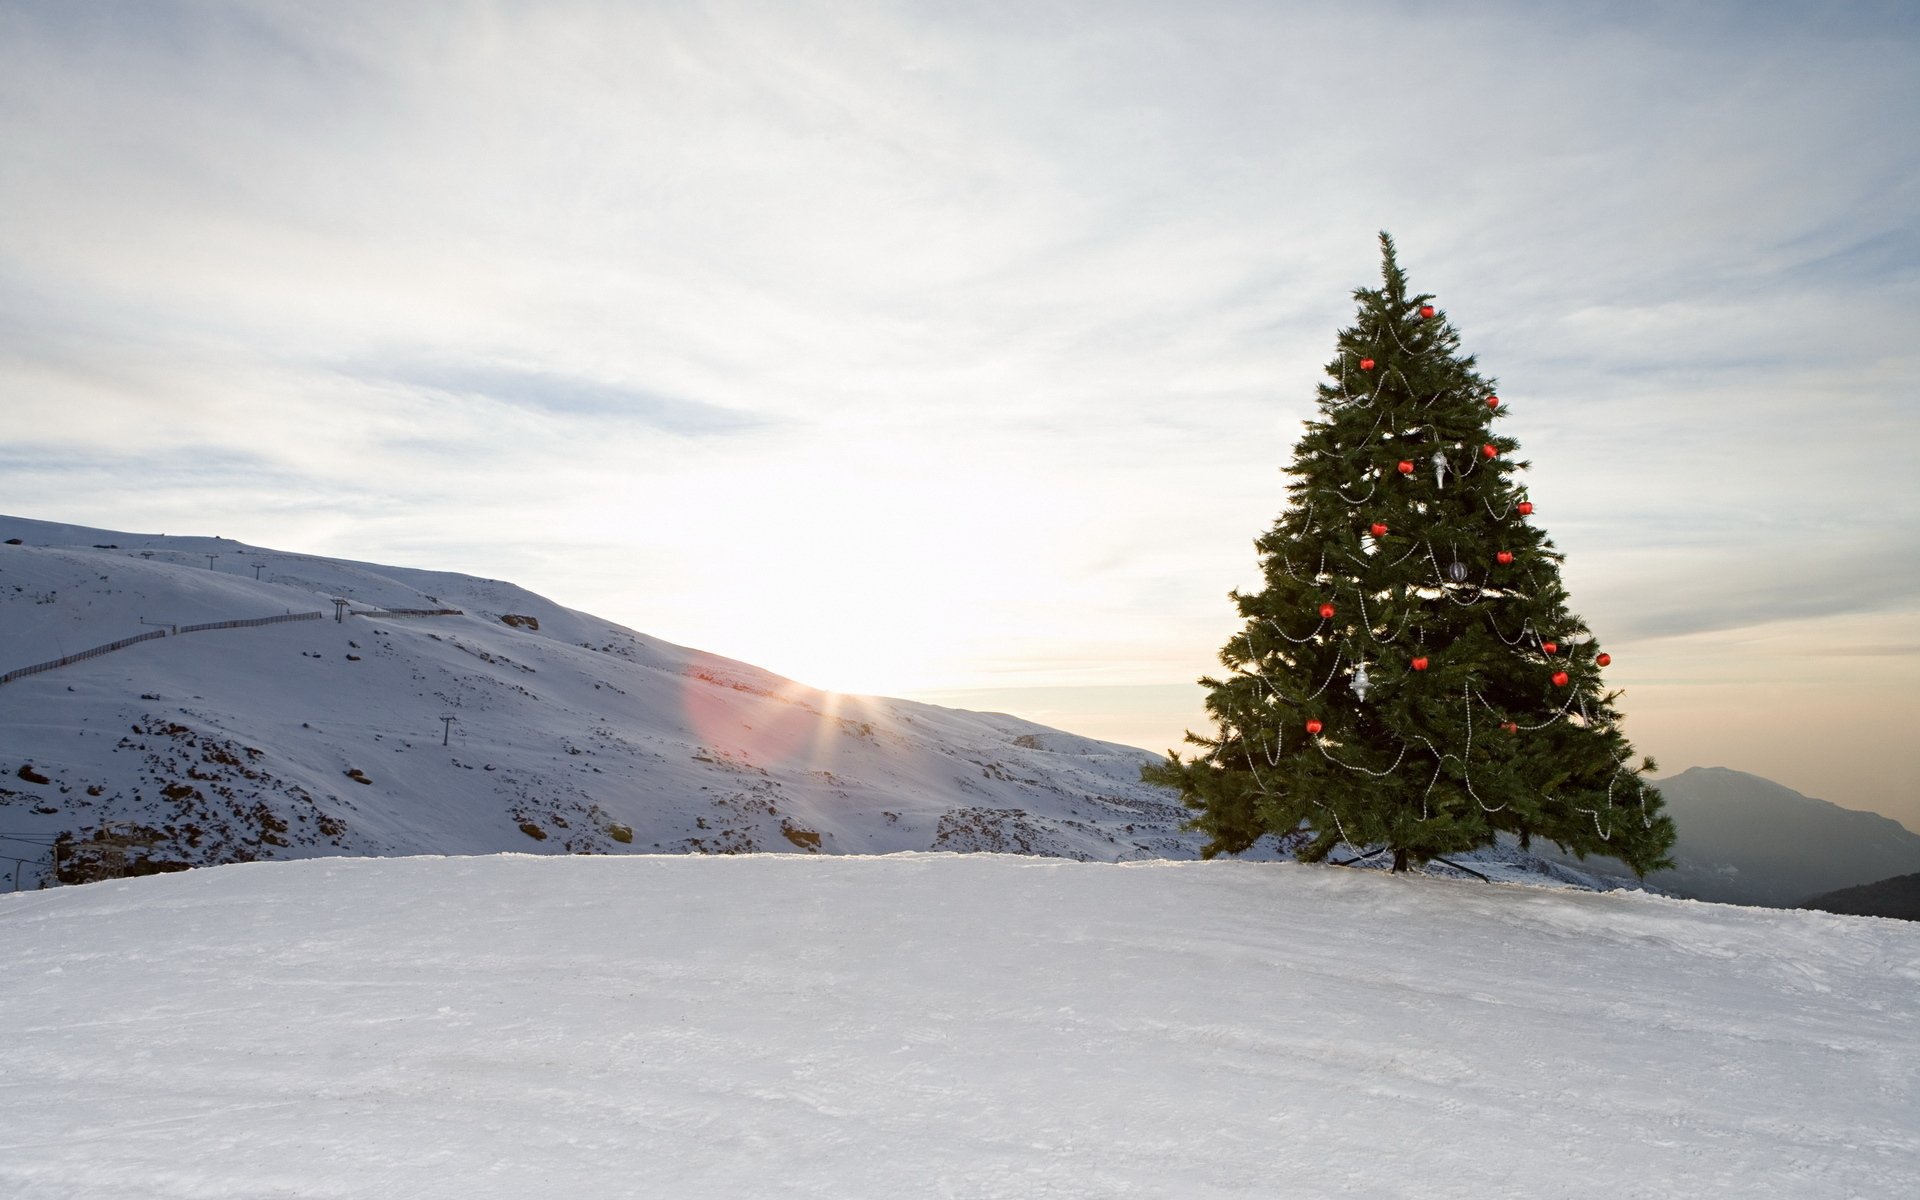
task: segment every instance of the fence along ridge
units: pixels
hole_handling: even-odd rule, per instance
[[[249,627],[288,622],[322,619],[323,613],[311,612],[179,626],[173,630],[159,629],[121,639],[45,662],[12,670],[0,675],[0,685],[22,678],[93,658],[137,644],[177,633],[181,634],[215,629]]]
[[[178,626],[175,632],[182,634],[216,629],[252,627],[278,623],[321,619],[324,615],[318,611],[308,613],[288,614],[248,619],[240,619]]]

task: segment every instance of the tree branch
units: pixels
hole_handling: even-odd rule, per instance
[[[1475,870],[1463,866],[1446,859],[1435,856],[1431,861],[1437,862],[1475,877],[1484,882],[1491,882],[1490,877]]]

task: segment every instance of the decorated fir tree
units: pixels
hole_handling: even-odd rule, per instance
[[[1187,735],[1202,753],[1146,768],[1145,778],[1180,789],[1211,854],[1245,851],[1264,833],[1296,838],[1302,860],[1321,861],[1342,843],[1362,858],[1390,854],[1395,870],[1492,843],[1499,832],[1549,840],[1572,852],[1616,855],[1641,874],[1666,865],[1675,830],[1637,764],[1602,676],[1610,659],[1567,604],[1558,555],[1534,518],[1513,439],[1492,432],[1506,410],[1428,294],[1410,295],[1390,238],[1382,233],[1384,286],[1356,291],[1358,320],[1344,331],[1290,469],[1289,506],[1257,544],[1266,583],[1258,593],[1231,595],[1245,623],[1221,651],[1226,675],[1202,680],[1216,735]]]

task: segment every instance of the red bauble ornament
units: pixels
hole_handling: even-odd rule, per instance
[[[1411,666],[1414,671],[1424,671],[1428,669],[1429,661],[1426,657],[1418,657],[1411,660]]]
[[[1422,305],[1419,310],[1420,316],[1424,319],[1429,319],[1435,316],[1436,312],[1435,308],[1430,305]]]
[[[1517,504],[1516,508],[1520,515],[1529,515],[1535,510],[1531,501],[1522,501]]]
[[[1598,666],[1605,667],[1611,664],[1611,656],[1606,653],[1602,653],[1597,656],[1595,661]]]
[[[1555,686],[1564,687],[1569,683],[1570,677],[1567,672],[1561,671],[1554,674],[1552,681]]]
[[[1486,400],[1486,405],[1491,409],[1497,409],[1501,403],[1500,398],[1496,395],[1491,395]]]
[[[1323,730],[1323,723],[1317,719],[1310,719],[1305,724],[1306,732],[1311,735],[1317,735]]]
[[[1397,463],[1397,471],[1403,475],[1408,475],[1412,474],[1415,468],[1413,462],[1402,460]]]
[[[1492,444],[1484,444],[1482,448],[1482,452],[1485,457],[1489,459],[1495,458],[1498,454],[1498,448]]]
[[[1323,603],[1318,610],[1321,618],[1328,619],[1334,616],[1336,611],[1335,606],[1330,603]]]
[[[1503,565],[1511,564],[1514,557],[1512,553],[1508,551],[1499,551],[1496,556],[1498,562]]]
[[[1376,522],[1371,525],[1370,530],[1371,535],[1376,539],[1384,537],[1388,532],[1388,525]]]
[[[1359,368],[1364,371],[1370,371],[1374,369],[1375,365],[1375,360],[1368,358],[1362,358],[1359,363]]]
[[[1517,724],[1512,722],[1507,722],[1502,725],[1502,729],[1509,734],[1517,733],[1519,728]]]
[[[1542,643],[1541,646],[1543,653],[1549,656],[1557,652],[1558,647],[1557,642],[1548,641]]]

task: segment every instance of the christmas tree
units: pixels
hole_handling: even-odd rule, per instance
[[[1395,871],[1489,844],[1500,832],[1620,858],[1641,874],[1665,866],[1675,831],[1634,757],[1602,674],[1611,660],[1568,606],[1557,552],[1534,520],[1515,440],[1492,431],[1507,411],[1428,294],[1410,295],[1390,238],[1382,232],[1383,287],[1357,290],[1358,320],[1344,330],[1289,470],[1289,506],[1257,542],[1266,585],[1254,594],[1230,593],[1245,623],[1220,652],[1226,675],[1202,679],[1215,736],[1186,735],[1202,752],[1146,768],[1145,779],[1179,788],[1211,855],[1240,852],[1268,832],[1296,842],[1299,859],[1319,862],[1344,843],[1359,859],[1391,854]]]

